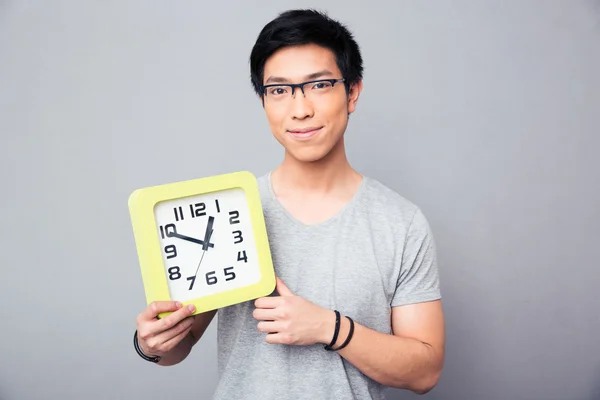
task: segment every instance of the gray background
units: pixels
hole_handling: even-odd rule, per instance
[[[0,309],[0,399],[207,399],[217,383],[215,323],[184,363],[166,369],[142,361],[131,347],[136,315],[146,306],[127,207],[127,198],[135,188],[245,169],[261,175],[281,162],[282,150],[271,135],[262,110],[250,87],[248,65],[249,52],[261,27],[283,9],[317,5],[351,26],[365,57],[365,88],[347,133],[349,160],[358,170],[380,180],[422,207],[432,226],[438,244],[447,326],[447,360],[442,380],[427,399],[600,399],[599,233],[600,165],[598,159],[600,106],[600,1],[407,1],[399,2],[293,1],[243,2],[141,1],[0,1],[1,252]],[[410,399],[418,396],[391,389],[390,399]]]

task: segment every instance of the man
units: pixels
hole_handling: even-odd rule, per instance
[[[295,10],[283,13],[264,27],[257,40],[250,57],[252,84],[263,106],[273,135],[285,149],[284,160],[275,170],[258,178],[277,280],[276,291],[273,295],[218,310],[219,382],[214,396],[219,399],[383,399],[385,387],[403,388],[421,394],[428,392],[438,383],[444,359],[444,325],[434,240],[426,219],[419,208],[382,184],[354,170],[345,156],[344,135],[349,117],[355,110],[362,87],[362,59],[358,46],[345,26],[315,11]],[[217,311],[191,316],[192,311],[173,302],[155,302],[139,315],[137,321],[139,346],[143,354],[160,357],[159,366],[181,363],[204,333]],[[162,311],[175,311],[161,321],[155,317]]]

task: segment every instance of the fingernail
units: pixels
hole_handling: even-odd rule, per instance
[[[177,303],[176,301],[176,306],[177,308],[181,308],[182,307],[182,303],[178,301]]]
[[[193,304],[189,304],[191,305],[188,305],[188,309],[193,312],[195,310],[195,306]]]

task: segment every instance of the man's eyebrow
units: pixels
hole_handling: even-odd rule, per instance
[[[314,80],[320,78],[324,76],[330,76],[334,74],[331,71],[327,70],[322,70],[305,76],[305,81]],[[271,76],[265,81],[265,86],[266,84],[275,83],[288,83],[291,81],[285,77]]]

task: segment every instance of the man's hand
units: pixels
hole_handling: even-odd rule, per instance
[[[255,309],[252,316],[260,321],[257,326],[259,331],[267,333],[266,341],[271,344],[308,345],[319,343],[329,344],[333,335],[335,324],[335,311],[325,309],[299,296],[294,295],[290,289],[277,277],[276,289],[280,296],[274,297],[263,297],[255,300]]]
[[[192,316],[194,310],[194,306],[190,305],[183,307],[181,303],[173,301],[157,301],[148,305],[144,311],[139,314],[136,321],[138,333],[138,341],[143,352],[149,356],[163,356],[176,346],[189,332],[194,321],[194,316]],[[173,311],[170,315],[160,319],[157,318],[160,313]]]

